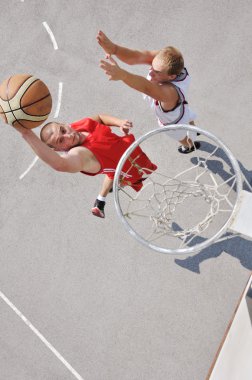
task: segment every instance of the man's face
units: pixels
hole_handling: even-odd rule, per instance
[[[162,61],[157,56],[153,59],[152,64],[149,73],[152,82],[159,83],[170,81],[175,79],[176,77],[176,75],[168,75],[167,73],[167,69],[164,65]]]
[[[68,124],[63,124],[59,123],[61,124],[53,124],[48,132],[48,136],[46,140],[46,143],[54,148],[54,150],[59,151],[67,151],[76,146],[80,145],[81,141],[81,134],[72,129]]]

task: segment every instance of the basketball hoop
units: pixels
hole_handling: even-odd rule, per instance
[[[235,219],[240,208],[240,196],[242,192],[242,179],[239,165],[232,153],[221,140],[211,133],[197,127],[180,124],[153,130],[141,137],[130,146],[121,158],[116,170],[114,181],[114,197],[116,210],[125,227],[130,234],[141,243],[150,248],[162,253],[175,254],[190,254],[203,249],[215,242],[228,231],[229,227],[234,224]],[[124,176],[129,175],[122,171],[123,166],[137,146],[141,147],[158,167],[156,171],[150,174],[144,182],[143,188],[137,193],[130,188],[122,186]],[[164,136],[170,130],[184,130],[189,139],[191,131],[200,133],[201,148],[189,154],[182,155],[177,152],[177,144]]]

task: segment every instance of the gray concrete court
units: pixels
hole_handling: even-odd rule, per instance
[[[19,177],[33,161],[34,155],[17,133],[1,123],[0,176],[1,195],[0,202],[0,290],[29,320],[78,373],[85,380],[200,380],[205,379],[219,344],[252,268],[252,241],[239,238],[220,243],[191,256],[172,257],[154,252],[142,246],[126,233],[116,214],[112,196],[108,199],[105,221],[92,216],[90,210],[103,177],[90,178],[77,174],[73,175],[54,172],[39,161],[21,181]],[[154,117],[138,93],[117,82],[109,82],[98,66],[99,59],[104,55],[94,39],[98,30],[102,29],[114,40],[124,45],[141,49],[157,49],[170,44],[177,46],[184,54],[186,65],[192,77],[190,103],[198,115],[197,121],[200,126],[216,134],[226,143],[243,166],[246,177],[252,181],[251,121],[252,88],[251,49],[252,31],[251,27],[252,5],[250,1],[188,1],[142,0],[138,1],[44,0],[0,0],[1,8],[0,17],[1,81],[14,73],[32,73],[47,82],[55,101],[52,117],[55,111],[59,82],[64,82],[59,120],[70,122],[83,117],[105,112],[133,120],[137,137],[156,127]],[[74,375],[65,366],[24,323],[4,301],[0,298],[0,380],[52,380],[75,379]],[[58,43],[58,51],[54,47],[42,23],[47,21]],[[130,67],[136,73],[146,75],[146,67]]]

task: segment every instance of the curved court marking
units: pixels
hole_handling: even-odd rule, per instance
[[[5,303],[15,312],[18,317],[20,317],[23,321],[35,334],[52,352],[65,366],[72,374],[77,380],[85,380],[78,373],[64,358],[47,340],[32,324],[17,308],[0,290],[0,296]]]
[[[54,116],[54,118],[57,118],[59,114],[61,105],[62,92],[63,88],[63,82],[59,82],[58,93],[58,97],[57,104]],[[32,162],[29,166],[19,177],[20,180],[22,180],[29,172],[33,167],[38,160],[40,158],[37,156],[35,156],[34,160]]]
[[[58,97],[57,104],[54,116],[54,118],[57,118],[58,117],[61,105],[62,92],[63,88],[63,82],[59,82],[58,93]]]
[[[57,105],[56,108],[54,116],[54,118],[57,118],[59,114],[61,105],[62,92],[63,86],[63,82],[59,82],[58,95]],[[47,31],[52,41],[54,49],[57,50],[58,50],[58,46],[55,38],[52,31],[51,30],[47,23],[48,22],[42,22],[43,25]],[[35,156],[34,160],[32,162],[26,170],[20,175],[19,179],[22,180],[29,172],[38,160],[39,159],[38,156]],[[25,0],[20,0],[23,1]]]
[[[35,156],[34,160],[32,162],[29,166],[25,171],[24,173],[20,175],[19,179],[22,180],[25,176],[32,168],[35,164],[39,158],[38,156]]]
[[[54,49],[57,50],[58,48],[58,46],[55,38],[52,31],[48,25],[47,22],[44,22],[42,23],[45,28],[47,31],[50,37],[53,44]]]

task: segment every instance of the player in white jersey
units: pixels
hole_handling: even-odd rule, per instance
[[[107,60],[101,60],[100,66],[108,76],[110,80],[121,80],[130,87],[143,93],[145,98],[157,116],[159,126],[164,126],[172,124],[189,124],[194,125],[194,121],[195,115],[188,105],[186,97],[190,79],[187,71],[184,67],[184,62],[183,57],[179,50],[171,46],[160,50],[150,51],[144,51],[132,50],[118,45],[114,43],[100,30],[97,36],[97,41],[107,54]],[[200,147],[200,143],[195,141],[196,133],[190,132],[189,137],[186,130],[182,131],[172,131],[168,134],[177,140],[182,144],[178,150],[182,153],[189,153]],[[146,64],[151,65],[147,78],[133,74],[121,68],[112,57],[113,54],[122,61],[130,65],[137,64]]]

